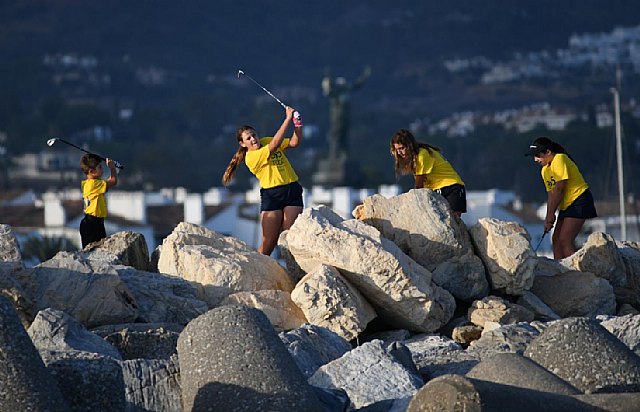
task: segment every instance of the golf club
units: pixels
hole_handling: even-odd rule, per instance
[[[238,70],[238,75],[237,73],[238,79],[239,79],[241,75],[245,76],[246,77],[259,87],[265,92],[279,103],[282,107],[286,109],[287,106],[268,90],[260,84],[257,81],[247,74],[242,70]],[[300,112],[295,111],[293,115],[298,121],[301,117],[299,113]]]
[[[93,153],[65,140],[60,138],[51,138],[47,140],[47,145],[51,147],[57,142],[61,142],[73,147],[88,154],[91,154],[96,156],[100,158],[101,160],[106,162],[106,158],[97,154]],[[116,168],[120,169],[124,169],[124,166],[117,161],[114,160],[115,166]]]
[[[537,251],[541,244],[544,238],[548,232],[546,231],[545,230],[542,236],[534,249],[534,253],[538,254],[537,253]]]

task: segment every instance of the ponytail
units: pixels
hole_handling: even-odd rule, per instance
[[[533,144],[541,145],[553,153],[558,154],[565,154],[570,160],[574,161],[570,154],[566,150],[563,146],[556,142],[546,137],[540,137],[534,140]]]
[[[240,164],[244,161],[247,150],[245,147],[239,147],[226,169],[223,176],[222,180],[223,186],[228,186]]]
[[[239,166],[244,160],[247,152],[247,147],[240,146],[234,155],[224,173],[222,180],[223,186],[228,186]],[[239,128],[236,132],[236,138],[239,144],[242,142],[242,135],[244,131],[249,130],[255,130],[252,126],[244,125]]]

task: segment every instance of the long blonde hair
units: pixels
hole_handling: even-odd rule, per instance
[[[234,155],[226,169],[223,176],[222,182],[224,186],[228,186],[239,166],[244,160],[246,155],[247,149],[246,147],[240,146]],[[242,141],[242,133],[247,130],[255,130],[252,126],[244,125],[239,128],[236,132],[236,138],[239,143]]]
[[[431,154],[434,150],[440,152],[439,148],[425,143],[417,142],[415,138],[411,132],[405,129],[399,129],[392,138],[390,144],[390,150],[395,162],[395,170],[396,176],[411,174],[415,172],[417,156],[420,148],[426,148]],[[408,157],[405,159],[398,157],[393,144],[399,144],[405,147],[408,153]]]

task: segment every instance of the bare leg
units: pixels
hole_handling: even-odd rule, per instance
[[[555,223],[553,230],[552,241],[552,247],[554,259],[562,259],[562,247],[560,241],[560,235],[564,221],[564,218],[558,218]]]
[[[293,224],[298,215],[302,212],[303,208],[298,206],[286,206],[284,209],[284,217],[282,226],[282,230],[288,230]]]
[[[273,211],[265,211],[261,212],[262,238],[262,243],[258,250],[261,254],[270,255],[277,244],[278,237],[282,229],[283,217],[283,210],[275,210]]]
[[[581,230],[586,219],[570,218],[564,218],[558,237],[559,250],[560,254],[560,259],[570,256],[576,252],[575,239]],[[554,248],[554,258],[555,254],[555,245]]]

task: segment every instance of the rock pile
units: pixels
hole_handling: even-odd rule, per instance
[[[374,195],[353,211],[355,219],[344,219],[327,207],[307,208],[278,240],[286,268],[237,240],[196,225],[181,223],[149,257],[143,237],[123,231],[75,253],[63,252],[33,268],[23,267],[19,247],[10,227],[0,224],[0,411],[375,411],[500,410],[637,411],[640,395],[640,243],[616,241],[605,233],[594,233],[577,253],[561,262],[539,257],[531,249],[529,233],[516,223],[483,218],[469,230],[451,214],[443,197],[425,188],[390,198]]]

